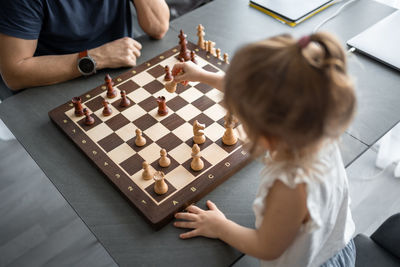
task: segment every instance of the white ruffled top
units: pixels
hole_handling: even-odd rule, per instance
[[[271,186],[278,179],[288,186],[292,188],[301,183],[305,183],[307,190],[307,206],[311,219],[301,227],[294,241],[289,247],[278,259],[271,261],[261,261],[261,266],[319,266],[329,259],[346,246],[353,236],[355,229],[351,214],[349,193],[347,177],[338,146],[336,142],[326,144],[319,152],[317,158],[311,165],[307,172],[301,168],[287,168],[284,163],[267,163],[261,174],[261,182],[253,206],[256,219],[256,228],[259,228],[262,222],[266,203],[265,199]]]

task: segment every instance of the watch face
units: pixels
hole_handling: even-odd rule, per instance
[[[79,67],[82,72],[87,74],[91,74],[94,70],[95,68],[94,62],[88,58],[82,58],[79,62]]]

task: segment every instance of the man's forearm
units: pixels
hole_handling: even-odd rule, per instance
[[[3,72],[3,78],[7,85],[9,87],[14,90],[19,90],[27,87],[31,87],[55,84],[72,79],[81,75],[77,67],[78,54],[70,54],[68,55],[46,56],[30,57],[22,60],[16,65],[15,70],[10,70],[8,74]]]
[[[140,25],[145,32],[156,39],[160,39],[164,36],[167,31],[169,27],[169,10],[168,6],[164,0],[133,0],[137,11],[138,20]]]

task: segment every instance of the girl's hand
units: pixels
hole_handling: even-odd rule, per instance
[[[225,216],[217,207],[214,203],[208,200],[207,203],[209,210],[203,210],[193,205],[186,207],[187,212],[182,212],[175,214],[175,218],[180,219],[187,220],[185,221],[176,221],[173,225],[179,228],[188,228],[193,230],[180,235],[180,238],[184,239],[191,238],[197,236],[202,236],[210,238],[219,238],[221,230],[224,226],[227,221]]]
[[[188,81],[199,82],[201,81],[203,76],[207,75],[207,71],[203,69],[199,66],[190,61],[186,61],[188,62],[176,63],[172,69],[172,73],[174,77],[174,81],[178,83],[181,82]]]

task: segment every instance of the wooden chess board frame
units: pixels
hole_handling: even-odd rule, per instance
[[[84,126],[82,119],[72,117],[74,109],[72,102],[68,102],[50,111],[49,116],[52,120],[87,156],[128,199],[154,228],[159,229],[170,221],[176,213],[197,201],[226,180],[249,162],[250,158],[243,146],[243,140],[239,140],[235,146],[225,147],[219,139],[219,146],[227,149],[229,153],[227,157],[219,159],[217,164],[206,164],[205,168],[197,173],[191,172],[193,176],[186,185],[170,194],[167,191],[167,196],[158,196],[151,190],[152,185],[142,188],[136,180],[141,171],[137,171],[133,176],[121,167],[122,163],[114,162],[107,150],[99,144],[99,140],[95,140],[86,133],[87,129],[102,123],[101,117],[101,109],[94,113],[96,123],[92,126]],[[176,57],[180,46],[176,46],[146,62],[133,68],[114,79],[114,88],[126,90],[128,94],[142,87],[135,84],[135,76],[145,71],[155,72],[157,64],[170,57]],[[209,63],[203,69],[212,67],[222,71],[228,67],[226,63],[188,41],[188,49],[196,51],[197,56]],[[81,95],[83,105],[89,108],[100,103],[98,96],[106,92],[106,86],[103,84]],[[113,113],[120,111],[115,103],[119,103],[119,95],[116,101],[112,103]],[[177,94],[184,91],[183,85],[178,84]],[[175,179],[166,173],[166,180],[171,188],[168,178]],[[132,140],[125,142],[134,147]],[[156,170],[164,169],[153,164]],[[174,163],[175,159],[167,151]],[[141,166],[143,162],[136,162],[137,164]],[[134,130],[131,138],[135,137]],[[190,139],[186,142],[189,146]],[[185,164],[177,164],[181,167]],[[160,73],[161,68],[157,67]],[[219,124],[223,124],[220,119]]]

